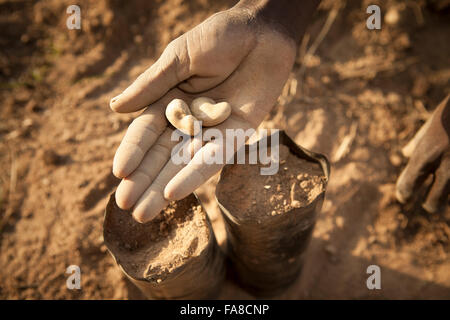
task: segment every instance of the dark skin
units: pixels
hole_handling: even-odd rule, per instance
[[[304,32],[309,24],[311,19],[311,13],[315,11],[321,0],[306,1],[278,0],[274,1],[268,0],[242,0],[235,6],[239,8],[247,8],[253,12],[257,20],[260,20],[269,25],[270,25],[294,40],[299,43],[305,33]]]
[[[427,196],[423,204],[423,208],[427,211],[431,213],[437,212],[446,204],[450,190],[450,94],[439,104],[431,117],[413,140],[413,150],[410,156],[410,160],[398,179],[396,187],[396,197],[400,202],[405,203],[413,197],[415,191],[419,189],[429,175],[432,174],[434,179]]]

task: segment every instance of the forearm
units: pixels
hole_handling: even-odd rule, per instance
[[[265,22],[272,25],[297,42],[300,41],[307,27],[311,21],[312,16],[321,0],[241,0],[235,7],[246,8],[254,15],[256,19],[260,19]]]

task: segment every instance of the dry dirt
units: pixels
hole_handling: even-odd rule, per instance
[[[229,167],[226,175],[222,175],[221,180],[216,192],[218,201],[236,215],[253,219],[265,219],[269,217],[287,213],[294,208],[305,207],[313,201],[324,191],[325,176],[319,164],[299,158],[290,152],[288,146],[280,145],[279,150],[280,167],[277,175],[261,175],[260,168],[268,166],[260,164],[235,164]],[[271,154],[270,147],[267,154]]]
[[[105,219],[105,243],[114,255],[117,261],[129,275],[136,279],[144,279],[154,282],[161,282],[174,270],[185,264],[190,258],[198,256],[206,249],[210,241],[210,229],[206,221],[206,214],[193,195],[178,202],[172,202],[155,219],[143,225],[135,221],[129,212],[119,209],[114,198],[109,202],[108,219]]]
[[[108,107],[109,99],[117,94],[157,58],[169,41],[200,22],[214,12],[228,7],[235,2],[222,0],[92,1],[78,0],[82,13],[82,30],[67,30],[65,9],[73,2],[56,0],[31,2],[1,0],[0,5],[0,118],[0,299],[117,299],[142,297],[124,277],[107,252],[102,239],[103,213],[109,196],[119,181],[110,174],[113,155],[133,115],[114,115]],[[449,7],[434,1],[324,1],[299,49],[296,65],[277,105],[263,126],[284,129],[299,145],[324,154],[332,161],[332,171],[324,205],[316,226],[302,277],[288,298],[450,298],[450,209],[431,215],[423,211],[418,202],[403,207],[393,199],[396,178],[406,163],[399,152],[450,89]],[[378,2],[385,18],[381,30],[367,30],[365,24],[367,6]],[[373,264],[380,265],[382,274],[382,290],[369,291],[366,286],[366,268]],[[65,269],[70,265],[80,265],[82,277],[82,290],[67,290]],[[217,237],[223,243],[222,221],[210,196],[205,205],[217,230]],[[228,284],[221,295],[225,298],[249,297]],[[338,13],[327,33],[321,31],[332,10]],[[211,183],[199,191],[202,198],[207,199],[213,188]],[[322,34],[326,34],[316,50],[310,51]]]

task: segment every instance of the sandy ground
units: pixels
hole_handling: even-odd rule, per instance
[[[1,1],[0,8],[0,165],[0,299],[121,299],[142,297],[123,276],[107,252],[102,239],[103,213],[109,196],[119,181],[110,174],[113,155],[133,115],[114,115],[108,107],[109,99],[117,94],[158,57],[169,41],[200,22],[214,12],[231,6],[235,1],[211,0],[126,1],[78,1],[82,11],[82,31],[67,30],[65,9],[71,1]],[[396,178],[406,162],[399,152],[444,96],[450,92],[449,6],[436,1],[407,2],[388,0],[380,4],[385,20],[380,31],[367,30],[365,9],[372,1],[324,1],[299,51],[296,65],[277,105],[262,126],[283,129],[300,145],[328,156],[332,163],[332,173],[323,210],[318,220],[303,274],[286,298],[450,298],[450,209],[432,216],[423,211],[417,203],[401,206],[395,201],[393,192]],[[70,265],[80,265],[82,274],[82,290],[67,290],[65,269]],[[366,268],[373,263],[381,267],[382,289],[370,291],[366,286]],[[219,240],[224,241],[221,219],[213,202],[205,203],[214,223]],[[224,287],[222,298],[251,298],[228,283]],[[206,200],[215,188],[211,182],[199,191]],[[332,22],[328,31],[324,27],[327,21]]]

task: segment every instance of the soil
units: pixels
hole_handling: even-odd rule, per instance
[[[107,215],[105,222],[105,241],[118,262],[130,276],[136,279],[144,279],[148,281],[160,283],[175,270],[184,265],[190,258],[199,256],[207,247],[210,241],[210,230],[206,221],[206,214],[195,197],[192,195],[180,201],[172,202],[155,219],[145,224],[141,224],[135,221],[129,212],[119,209],[113,196],[108,204]]]
[[[321,167],[318,163],[299,158],[290,152],[288,147],[280,144],[279,151],[279,170],[277,174],[265,176],[260,174],[260,169],[267,166],[260,164],[235,164],[230,166],[222,176],[217,188],[216,194],[219,202],[232,212],[239,217],[250,219],[260,219],[287,213],[294,208],[305,207],[315,200],[317,196],[323,192],[326,180]],[[267,154],[271,154],[270,147]]]
[[[0,197],[0,299],[125,299],[142,297],[122,274],[103,243],[102,230],[104,211],[110,195],[119,182],[111,173],[112,159],[128,125],[135,115],[114,114],[108,107],[109,100],[119,93],[156,60],[169,42],[216,12],[234,5],[234,0],[183,0],[77,1],[81,8],[82,30],[68,30],[66,9],[72,1],[16,1],[0,0],[0,7]],[[318,217],[302,276],[289,298],[391,298],[450,298],[450,207],[437,214],[427,214],[420,206],[421,192],[410,205],[402,206],[394,200],[395,181],[407,162],[400,152],[438,104],[450,91],[450,41],[450,8],[445,2],[427,1],[338,1],[324,0],[298,50],[298,58],[287,84],[277,104],[262,126],[285,130],[296,143],[310,150],[324,154],[331,160],[332,168],[323,209]],[[215,177],[199,191],[220,243],[226,244],[221,216],[214,200]],[[379,4],[384,19],[381,30],[368,30],[366,9],[369,4]],[[316,50],[310,55],[305,54],[320,33],[331,10],[340,4],[336,18]],[[381,266],[382,290],[368,290],[366,268],[373,264]],[[68,290],[66,268],[77,264],[81,269],[81,290]],[[222,298],[252,298],[228,282],[223,289]]]

